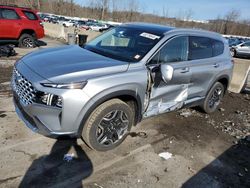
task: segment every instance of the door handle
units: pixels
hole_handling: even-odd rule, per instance
[[[220,66],[218,65],[220,64],[216,63],[212,65],[214,66],[212,67],[218,68]]]
[[[187,67],[183,68],[182,68],[180,72],[181,73],[185,73],[189,72],[189,68]]]

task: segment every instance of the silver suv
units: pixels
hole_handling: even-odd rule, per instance
[[[127,136],[131,128],[144,118],[176,110],[189,106],[201,106],[206,113],[211,113],[215,111],[227,88],[231,78],[233,65],[228,45],[221,35],[214,33],[200,30],[172,28],[158,25],[138,23],[132,23],[119,26],[99,36],[81,48],[77,46],[71,46],[42,50],[26,55],[15,64],[12,80],[12,85],[14,96],[14,102],[17,113],[27,126],[34,131],[49,137],[56,137],[64,135],[75,137],[82,137],[91,148],[101,151],[109,150],[119,145]]]

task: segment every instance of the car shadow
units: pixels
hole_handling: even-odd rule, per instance
[[[77,187],[82,187],[82,181],[91,175],[93,171],[93,166],[91,161],[87,155],[77,143],[75,139],[66,139],[62,140],[57,140],[50,151],[49,155],[43,156],[39,158],[34,160],[24,176],[19,186],[20,188],[43,187],[48,187],[52,186],[61,187],[70,187],[68,186]],[[65,154],[70,154],[75,153],[71,161],[69,156],[69,160],[65,160]],[[74,152],[71,151],[73,148]]]
[[[182,188],[230,188],[249,187],[250,183],[250,138],[240,140],[237,144],[232,146],[208,165],[202,169],[196,174],[183,184]]]

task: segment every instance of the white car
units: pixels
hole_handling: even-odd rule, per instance
[[[65,27],[67,27],[74,26],[75,22],[71,20],[67,20],[69,21],[62,21],[59,23]]]
[[[93,24],[95,25],[90,25],[89,28],[94,31],[100,31],[100,29],[106,28],[109,26],[105,25],[99,24]]]

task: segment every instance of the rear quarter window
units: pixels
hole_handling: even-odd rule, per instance
[[[189,60],[203,59],[213,57],[213,53],[212,42],[210,38],[205,37],[201,37],[191,36],[189,39]]]
[[[216,57],[214,56],[218,56],[222,54],[223,54],[224,50],[224,43],[218,40],[213,40],[212,38],[213,50],[213,56]]]
[[[30,20],[38,20],[38,19],[37,15],[32,12],[28,11],[23,11],[24,15]]]

